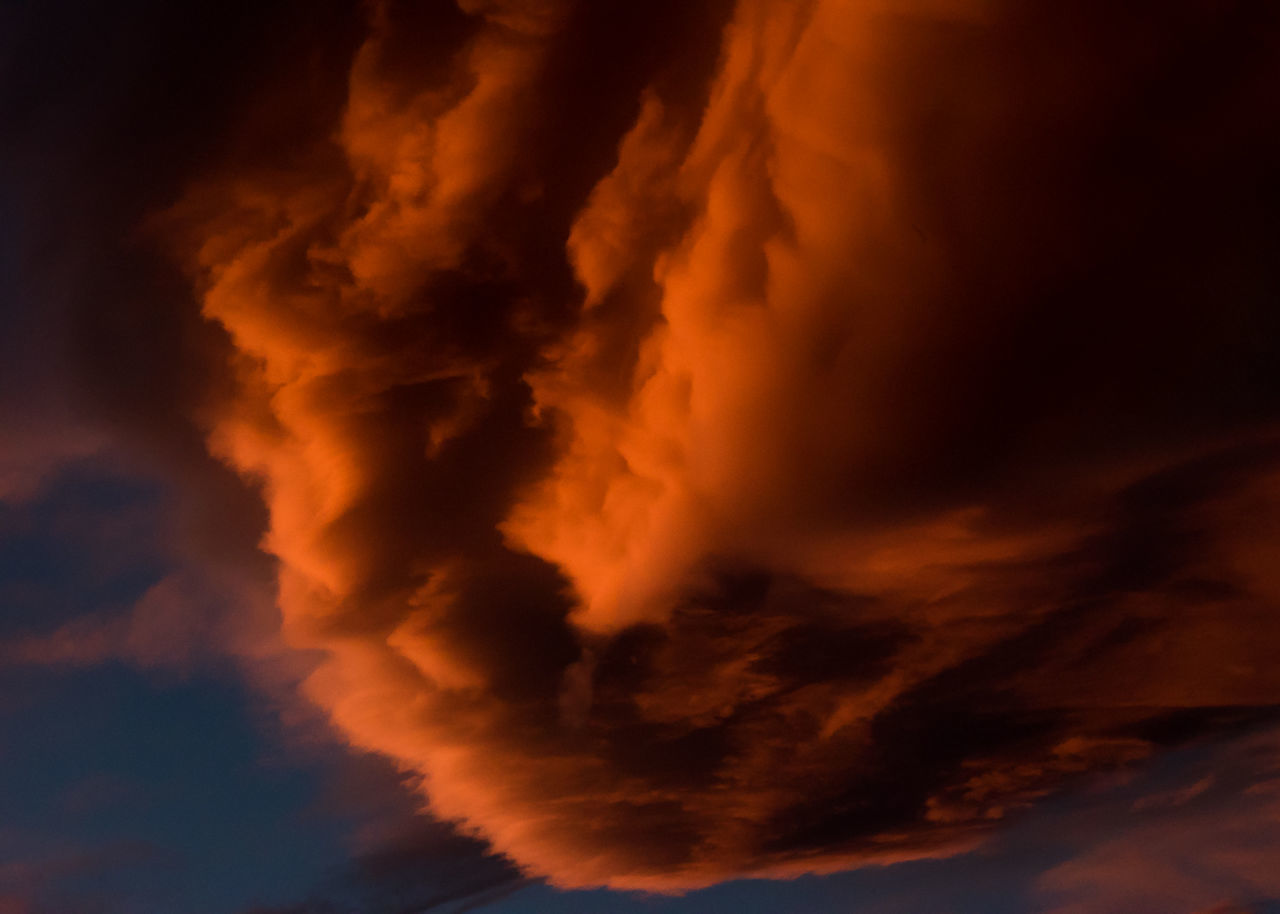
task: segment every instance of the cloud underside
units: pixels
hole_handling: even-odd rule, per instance
[[[439,14],[375,4],[336,119],[316,139],[209,170],[153,226],[189,273],[204,317],[226,332],[225,371],[204,409],[209,449],[259,491],[270,516],[262,547],[278,560],[278,599],[289,644],[325,657],[305,688],[352,744],[385,754],[416,776],[432,810],[556,885],[680,889],[739,875],[812,872],[961,851],[1020,809],[1090,773],[1135,763],[1170,744],[1271,719],[1279,704],[1280,462],[1275,246],[1276,65],[1257,6],[1172,3],[1155,18],[1101,4],[1051,5],[972,0],[655,3],[624,13],[566,0],[463,0]]]

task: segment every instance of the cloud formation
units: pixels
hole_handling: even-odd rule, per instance
[[[1052,868],[1038,878],[1037,887],[1051,914],[1119,914],[1123,912],[1160,912],[1164,914],[1249,914],[1280,897],[1280,881],[1274,865],[1274,837],[1280,814],[1276,735],[1274,729],[1220,748],[1208,762],[1202,762],[1200,776],[1176,790],[1138,799],[1130,817],[1116,821],[1103,841],[1095,843],[1078,856]]]
[[[282,153],[238,153],[200,177],[151,227],[187,270],[205,318],[223,331],[201,411],[210,450],[262,493],[286,640],[324,657],[305,689],[354,745],[386,754],[418,778],[429,808],[555,884],[679,890],[740,874],[790,874],[957,852],[1006,817],[1091,772],[1132,764],[1173,743],[1270,719],[1280,702],[1280,581],[1270,560],[1280,542],[1274,158],[1280,143],[1272,12],[1250,4],[1161,3],[1160,11],[956,0],[665,3],[613,17],[588,2],[495,0],[429,8],[376,3],[328,133],[302,132]]]

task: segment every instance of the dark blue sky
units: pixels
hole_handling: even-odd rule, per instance
[[[278,728],[229,669],[141,668],[104,656],[99,662],[4,666],[3,683],[0,817],[4,822],[5,891],[32,892],[53,910],[98,910],[211,912],[238,911],[251,900],[284,901],[300,895],[324,868],[343,861],[348,820],[315,811],[326,773],[324,757],[283,751],[271,735]],[[85,471],[70,472],[32,502],[0,507],[0,589],[6,642],[49,633],[75,619],[122,615],[171,569],[157,489],[143,481]]]

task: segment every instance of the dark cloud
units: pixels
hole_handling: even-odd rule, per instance
[[[511,894],[531,883],[512,864],[487,852],[481,840],[464,838],[444,825],[424,820],[401,834],[387,837],[380,846],[355,856],[352,862],[318,891],[315,899],[284,907],[254,908],[246,914],[336,914],[341,911],[358,911],[362,914],[455,914],[476,909]]]
[[[955,852],[1061,787],[1198,737],[1256,726],[1279,709],[1276,547],[1280,544],[1277,159],[1275,11],[1260,3],[1075,4],[1069,9],[964,0],[663,3],[617,9],[565,0],[324,8],[315,25],[293,33],[296,6],[221,12],[206,57],[180,55],[190,25],[146,6],[128,14],[160,34],[120,26],[181,90],[160,86],[123,105],[101,158],[76,167],[123,183],[124,210],[102,205],[86,232],[128,225],[137,244],[86,269],[100,291],[67,311],[83,401],[182,488],[200,547],[275,583],[286,643],[319,659],[303,688],[353,745],[385,754],[420,780],[432,811],[513,861],[431,826],[361,860],[344,886],[403,892],[388,912],[466,905],[540,876],[559,884],[679,889],[742,874],[785,875]],[[458,858],[457,879],[424,882],[417,861]],[[137,612],[109,650],[146,652]],[[81,630],[35,647],[101,654]],[[128,163],[163,160],[144,181]]]

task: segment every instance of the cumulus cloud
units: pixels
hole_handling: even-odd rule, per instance
[[[432,811],[554,884],[679,890],[742,874],[785,875],[957,852],[1041,798],[1096,771],[1132,765],[1174,743],[1267,720],[1280,703],[1280,581],[1269,558],[1280,544],[1280,460],[1273,161],[1280,136],[1267,10],[1245,4],[1163,3],[1144,10],[955,0],[659,3],[615,15],[595,3],[493,1],[419,10],[393,1],[372,5],[340,99],[288,130],[259,129],[300,103],[297,91],[270,92],[220,164],[209,162],[148,228],[185,271],[206,324],[184,317],[199,393],[168,407],[199,423],[210,451],[260,494],[285,640],[322,658],[304,689],[353,745],[387,755],[414,777]],[[130,650],[151,650],[141,610],[113,636]],[[94,652],[94,638],[57,636],[43,647]]]

